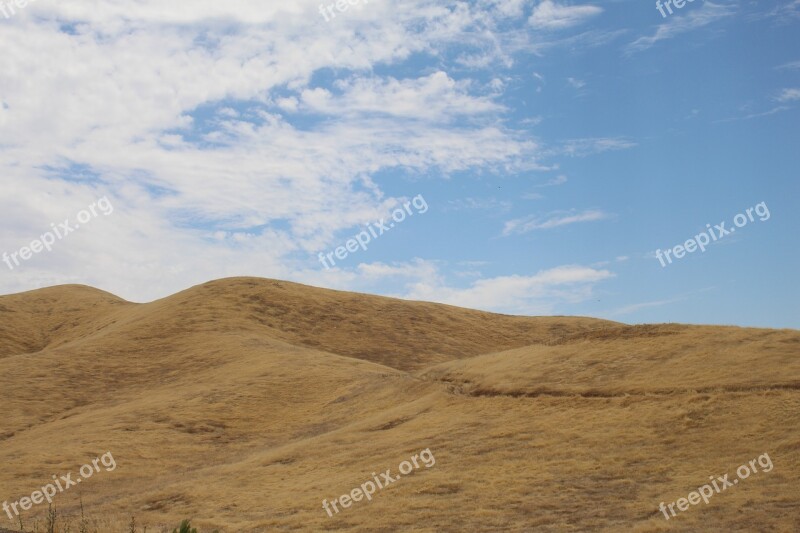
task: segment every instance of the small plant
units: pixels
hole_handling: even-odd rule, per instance
[[[46,533],[56,533],[57,515],[57,510],[49,503],[46,519]]]
[[[191,528],[190,520],[186,519],[181,522],[179,529],[174,529],[172,533],[197,533],[196,528]]]
[[[129,526],[129,533],[136,533],[136,526],[135,517],[133,516],[132,515],[131,520]]]
[[[81,515],[81,519],[79,523],[79,533],[89,533],[88,528],[88,521],[85,517],[84,513],[84,509],[82,501],[82,495],[80,495],[80,503]]]

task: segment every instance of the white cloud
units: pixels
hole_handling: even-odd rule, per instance
[[[780,95],[776,97],[776,100],[783,103],[793,101],[800,100],[800,89],[796,88],[792,88],[788,89],[783,89]]]
[[[629,149],[638,145],[634,142],[624,138],[588,138],[584,139],[575,139],[566,141],[559,147],[551,150],[551,153],[565,155],[573,157],[584,157],[609,151]]]
[[[646,309],[665,306],[673,303],[685,301],[694,297],[699,294],[715,290],[717,286],[708,286],[683,293],[667,299],[644,302],[629,305],[598,314],[601,316],[613,317],[631,314]]]
[[[791,0],[787,2],[772,8],[764,14],[765,17],[774,19],[779,23],[787,24],[792,22],[793,19],[800,18],[800,0]]]
[[[568,182],[568,177],[564,175],[560,175],[554,178],[553,178],[542,184],[535,186],[541,188],[545,187],[558,186],[562,185]]]
[[[604,220],[610,218],[611,215],[600,210],[588,210],[581,212],[556,212],[544,217],[531,216],[507,221],[504,226],[503,235],[522,234],[536,230],[549,229],[571,224]]]
[[[498,212],[507,212],[512,206],[511,202],[499,200],[495,198],[474,198],[470,197],[448,201],[448,206],[444,211],[474,210],[486,210]]]
[[[388,282],[398,282],[401,289],[385,295],[404,299],[428,301],[495,312],[531,315],[542,315],[563,312],[564,307],[591,299],[596,285],[615,276],[611,271],[577,265],[565,265],[544,270],[528,276],[515,275],[482,278],[480,272],[474,268],[488,265],[483,261],[465,261],[457,265],[472,268],[468,271],[455,271],[456,278],[464,279],[473,278],[466,286],[453,286],[447,283],[448,276],[441,270],[446,266],[444,262],[416,259],[410,262],[361,264],[355,273],[330,270],[319,276],[325,285],[351,288],[356,285],[367,290],[376,286],[385,287]]]
[[[698,29],[733,15],[735,11],[734,6],[715,4],[707,0],[700,6],[693,8],[687,15],[673,16],[667,22],[660,25],[652,36],[643,36],[628,45],[627,52],[632,53],[647,49],[659,42],[693,30]]]
[[[371,281],[397,277],[402,278],[413,278],[419,280],[423,280],[427,283],[440,283],[443,281],[442,277],[439,273],[439,267],[436,262],[417,259],[407,263],[398,263],[390,265],[379,262],[370,264],[366,263],[359,264],[357,268],[358,273],[366,280]]]
[[[773,108],[766,111],[762,112],[751,113],[743,116],[738,117],[734,117],[713,121],[716,123],[723,123],[727,122],[743,120],[747,120],[769,116],[791,109],[789,106],[777,106]]]
[[[335,96],[325,89],[307,89],[302,94],[302,99],[307,108],[313,111],[330,115],[379,115],[433,121],[453,120],[460,116],[502,112],[505,108],[493,102],[489,97],[469,95],[470,81],[456,82],[441,71],[419,79],[404,80],[371,78],[367,79],[361,78],[340,81],[335,84],[342,94]]]
[[[551,0],[542,0],[534,9],[529,21],[534,28],[541,29],[560,29],[567,28],[578,25],[593,17],[598,15],[603,12],[602,8],[590,5],[584,5],[572,6],[558,3]]]
[[[306,270],[313,253],[338,242],[337,232],[377,219],[393,201],[371,178],[386,170],[439,177],[455,171],[508,172],[537,168],[540,148],[529,136],[503,126],[504,108],[493,100],[499,85],[452,77],[445,69],[401,79],[376,72],[405,62],[413,53],[442,58],[452,46],[468,44],[504,61],[527,44],[496,30],[497,23],[521,10],[522,1],[445,6],[433,0],[413,0],[400,4],[372,2],[326,23],[311,0],[279,3],[248,0],[231,3],[198,0],[187,6],[153,0],[89,0],[80,3],[36,2],[3,24],[0,40],[0,162],[4,189],[0,208],[5,214],[0,243],[5,250],[18,250],[50,226],[106,193],[117,209],[114,215],[1,280],[5,292],[64,282],[87,282],[135,300],[154,299],[209,279],[237,274],[321,281],[329,278]],[[311,82],[319,72],[334,72],[339,83],[322,87]],[[352,283],[353,274],[339,271],[332,283]],[[318,121],[311,127],[294,123],[297,119]]]
[[[658,307],[685,300],[685,298],[676,298],[674,299],[662,300],[639,303],[626,306],[610,311],[604,314],[611,317],[626,315],[645,309]]]
[[[774,68],[781,70],[789,70],[800,69],[800,61],[795,61],[787,63],[786,63]]]
[[[580,89],[586,86],[586,82],[582,80],[571,77],[568,77],[567,80],[568,84],[572,87],[576,89]]]
[[[524,12],[524,9],[529,0],[484,0],[505,17],[510,17],[517,18],[522,16]]]
[[[537,193],[524,193],[521,197],[522,199],[531,200],[539,200],[544,198],[545,197],[541,194]]]
[[[541,271],[531,276],[502,276],[477,280],[465,288],[448,287],[438,283],[422,280],[411,283],[403,296],[412,299],[438,302],[458,306],[497,312],[528,314],[552,314],[564,304],[574,304],[592,298],[594,284],[611,278],[615,275],[607,270],[601,270],[580,266],[568,265]]]

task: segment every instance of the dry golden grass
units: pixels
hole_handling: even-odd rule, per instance
[[[66,286],[0,298],[0,389],[4,403],[0,432],[0,500],[14,501],[110,450],[118,465],[57,496],[59,510],[75,517],[80,493],[98,532],[125,532],[131,515],[153,532],[191,517],[202,531],[581,531],[800,531],[800,332],[674,325],[632,326],[588,318],[503,316],[439,305],[324,290],[279,281],[237,278],[206,284],[150,304],[131,304],[94,288]],[[321,504],[343,494],[428,447],[437,464],[417,471],[330,519]],[[713,476],[722,475],[766,452],[775,469],[757,474],[666,522],[657,505],[682,499]],[[47,509],[40,505],[22,516],[29,525]]]

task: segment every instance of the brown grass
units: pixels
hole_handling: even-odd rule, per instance
[[[439,305],[325,290],[270,280],[236,278],[206,284],[150,304],[133,304],[88,287],[64,286],[0,298],[0,389],[3,401],[0,435],[0,500],[14,501],[45,485],[53,474],[65,474],[111,450],[118,470],[98,473],[79,486],[88,514],[101,522],[99,531],[125,532],[131,516],[154,532],[190,517],[200,530],[243,531],[800,531],[800,360],[800,335],[797,331],[673,325],[633,326],[588,318],[503,316]],[[335,498],[427,447],[436,455],[436,467],[420,470],[330,519],[322,509],[321,500]],[[774,471],[759,474],[666,522],[657,504],[677,500],[715,476],[725,474],[766,451],[773,460]],[[79,517],[78,487],[56,497],[59,511]],[[46,504],[23,515],[26,523],[46,515]]]

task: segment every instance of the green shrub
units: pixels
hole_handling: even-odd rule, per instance
[[[189,519],[182,521],[182,522],[179,529],[175,529],[174,528],[173,533],[197,533],[197,530],[195,528],[191,528],[190,521]]]

